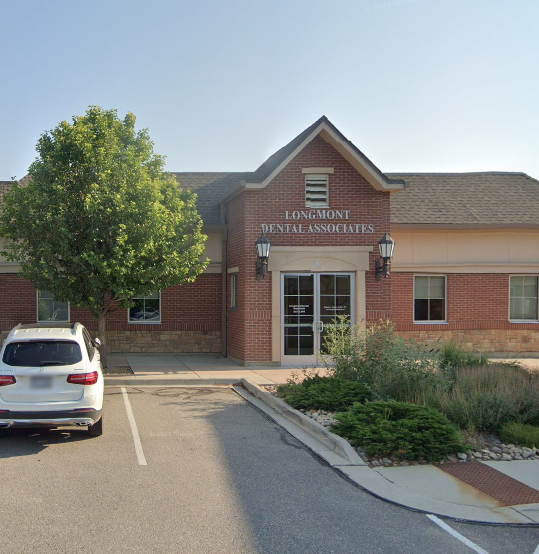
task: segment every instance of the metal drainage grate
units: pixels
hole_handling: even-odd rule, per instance
[[[437,467],[480,491],[501,502],[503,506],[508,506],[539,503],[539,491],[524,484],[487,465],[477,462],[460,463],[445,463]]]

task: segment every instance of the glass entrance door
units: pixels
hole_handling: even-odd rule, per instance
[[[282,351],[281,360],[283,365],[317,365],[321,363],[320,352],[324,350],[324,336],[330,326],[335,325],[340,315],[346,317],[348,326],[354,323],[353,274],[337,273],[333,274],[314,273],[310,274],[282,274]]]

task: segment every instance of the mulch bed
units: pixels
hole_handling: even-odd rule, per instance
[[[134,375],[134,373],[129,366],[123,366],[121,367],[111,367],[103,368],[103,375]]]

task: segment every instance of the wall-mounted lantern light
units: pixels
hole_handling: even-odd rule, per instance
[[[376,280],[380,280],[383,278],[388,278],[390,274],[390,266],[395,244],[387,232],[378,243],[379,247],[380,259],[375,260],[376,274]]]
[[[267,272],[268,260],[270,253],[270,243],[263,233],[256,242],[257,254],[257,280],[260,280],[265,277]]]

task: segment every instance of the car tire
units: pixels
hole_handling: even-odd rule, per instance
[[[88,434],[91,436],[101,436],[103,431],[103,415],[102,415],[98,422],[94,423],[93,425],[88,427]]]
[[[9,429],[4,428],[0,429],[0,439],[9,437],[8,436],[8,430]]]

